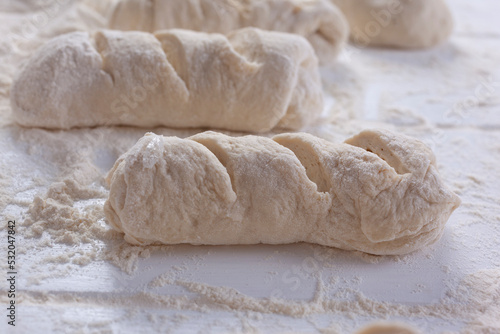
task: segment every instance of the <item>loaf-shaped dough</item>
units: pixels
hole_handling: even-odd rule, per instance
[[[104,207],[108,223],[117,230],[123,232],[127,241],[134,244],[251,244],[264,243],[271,244],[307,242],[376,254],[404,254],[433,243],[439,239],[450,215],[460,202],[459,198],[443,184],[436,168],[434,155],[425,145],[414,139],[384,131],[373,130],[363,132],[341,144],[335,144],[305,133],[283,134],[270,138],[255,136],[233,137],[214,132],[206,132],[184,139],[147,134],[129,151],[119,158],[106,178],[111,191]]]
[[[453,18],[445,0],[401,0],[397,1],[391,0],[332,0],[343,12],[349,23],[351,31],[351,38],[355,44],[363,46],[367,45],[411,49],[429,48],[444,42],[451,34],[453,27]]]
[[[109,28],[121,30],[136,30],[152,32],[159,30],[177,28],[224,34],[230,31],[250,26],[264,29],[298,34],[307,38],[316,51],[321,63],[328,64],[334,61],[341,48],[345,43],[349,34],[348,24],[340,10],[326,0],[178,0],[119,0],[114,2],[108,14]]]
[[[299,35],[263,31],[253,27],[231,32],[228,36],[179,30],[163,31],[152,34],[143,32],[99,31],[92,35],[86,32],[75,32],[55,38],[40,49],[32,58],[14,81],[11,91],[11,103],[15,120],[22,126],[60,129],[106,125],[125,125],[145,127],[163,126],[189,128],[207,127],[239,131],[260,132],[276,128],[298,129],[316,119],[323,109],[323,97],[316,56],[308,41]]]

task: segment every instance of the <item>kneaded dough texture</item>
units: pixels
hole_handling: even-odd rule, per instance
[[[121,30],[136,30],[152,32],[159,30],[177,28],[208,32],[225,33],[238,29],[251,26],[263,29],[299,34],[307,38],[314,48],[321,62],[325,64],[334,62],[337,55],[348,38],[348,24],[340,10],[326,0],[181,0],[118,0],[112,4],[108,14],[109,28]]]
[[[104,208],[108,223],[125,234],[125,239],[134,244],[251,244],[264,243],[273,244],[307,242],[376,254],[404,254],[433,243],[439,239],[450,215],[460,202],[459,198],[444,185],[438,174],[433,153],[422,143],[414,139],[384,131],[365,131],[341,144],[335,144],[304,133],[282,134],[269,138],[255,136],[233,137],[214,132],[206,132],[184,139],[146,134],[133,148],[118,159],[107,178],[110,188],[110,194]]]
[[[126,125],[144,127],[163,126],[189,128],[207,127],[239,131],[262,132],[275,128],[298,129],[314,121],[323,109],[323,96],[317,61],[314,51],[306,39],[297,35],[263,31],[253,27],[231,32],[228,36],[180,30],[161,31],[154,34],[142,32],[126,32],[105,30],[90,34],[86,32],[75,32],[55,38],[37,51],[14,81],[11,91],[11,103],[15,121],[23,126],[59,129],[105,125]]]
[[[449,37],[453,29],[453,18],[445,0],[332,0],[343,12],[349,23],[351,31],[351,39],[355,44],[363,46],[367,45],[399,48],[406,49],[416,49],[429,48],[442,43]]]
[[[367,326],[354,333],[356,334],[420,334],[420,332],[414,328],[402,323],[378,322],[380,323],[375,323]]]

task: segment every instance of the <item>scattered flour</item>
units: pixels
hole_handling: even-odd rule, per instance
[[[383,68],[387,76],[385,80],[397,84],[398,72],[416,72],[420,65],[407,54],[389,55],[383,51],[354,50],[352,57],[323,72],[325,91],[334,101],[326,119],[331,123],[306,130],[328,140],[337,141],[366,127],[380,126],[401,131],[429,141],[443,165],[442,170],[464,201],[443,242],[447,252],[473,254],[465,260],[445,257],[437,260],[438,268],[445,275],[446,293],[434,303],[412,304],[379,301],[364,294],[361,287],[368,278],[357,275],[346,280],[334,274],[325,278],[318,275],[307,276],[308,280],[316,282],[314,298],[305,301],[253,297],[230,287],[218,286],[189,279],[189,272],[195,266],[204,267],[203,259],[191,259],[189,264],[164,269],[163,274],[145,278],[142,285],[132,287],[118,274],[125,283],[120,293],[82,292],[59,292],[56,285],[47,290],[44,284],[72,277],[88,270],[99,263],[110,263],[127,276],[137,274],[144,260],[156,253],[169,258],[171,247],[137,247],[125,243],[122,236],[109,228],[104,220],[102,205],[108,194],[104,181],[105,174],[117,157],[127,150],[146,132],[185,137],[197,132],[166,129],[102,128],[59,131],[20,128],[10,123],[9,90],[15,72],[37,47],[53,35],[102,24],[101,18],[94,16],[91,10],[72,1],[58,8],[50,7],[49,1],[24,1],[0,5],[0,34],[7,37],[0,42],[0,195],[0,215],[6,219],[16,219],[18,223],[20,269],[25,277],[18,300],[23,307],[56,308],[124,308],[126,313],[112,320],[70,321],[53,317],[70,331],[112,332],[114,324],[150,310],[176,310],[176,315],[148,314],[149,319],[163,330],[166,323],[180,326],[193,320],[185,311],[209,314],[220,311],[234,313],[241,321],[241,328],[231,332],[259,333],[253,323],[261,321],[268,314],[309,320],[320,333],[347,333],[346,327],[334,320],[326,324],[319,324],[315,317],[323,314],[353,319],[356,329],[375,319],[387,321],[397,319],[461,322],[465,324],[462,333],[500,333],[500,256],[499,181],[500,138],[496,115],[482,113],[490,107],[498,107],[498,94],[479,101],[480,105],[460,121],[433,118],[426,108],[440,114],[446,113],[431,106],[454,103],[453,97],[457,90],[473,93],[478,77],[491,74],[492,64],[497,61],[493,47],[485,45],[486,54],[480,60],[468,46],[469,41],[455,41],[454,45],[442,47],[438,59],[430,53],[418,56],[428,65],[441,66],[448,83],[436,91],[409,89],[405,94],[380,98],[370,88]],[[375,256],[353,252],[348,259],[369,266],[384,266],[389,262],[415,268],[415,255],[400,257]],[[321,259],[321,268],[335,271],[340,265],[335,261],[343,251],[311,245],[311,252]],[[57,18],[37,27],[36,35],[20,36],[22,26],[30,23],[32,11],[43,12],[45,8]],[[411,109],[399,100],[420,96],[427,104]],[[264,256],[264,260],[279,265],[287,255],[284,250]],[[171,287],[181,289],[186,294],[172,295],[162,291]],[[276,323],[282,322],[285,329],[290,318],[273,318]],[[26,19],[17,23],[9,16],[14,13]],[[426,284],[415,287],[418,295],[427,288]],[[211,323],[212,328],[225,328],[223,323]],[[280,279],[282,273],[277,269],[271,276]],[[0,304],[7,302],[6,294],[1,293]],[[455,74],[458,65],[463,70],[462,77]],[[473,161],[470,168],[462,164],[463,160]],[[490,125],[477,124],[484,119]],[[440,253],[434,252],[430,256],[441,257]],[[2,223],[0,235],[6,232]]]

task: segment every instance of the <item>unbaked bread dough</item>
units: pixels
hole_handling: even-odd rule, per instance
[[[400,323],[379,322],[379,323],[371,324],[356,332],[355,334],[420,334],[420,332],[413,328],[407,325]]]
[[[11,103],[15,121],[23,126],[59,129],[105,125],[127,125],[145,127],[163,126],[174,127],[206,127],[241,131],[260,132],[276,128],[299,129],[317,118],[323,107],[323,97],[316,56],[308,41],[299,35],[264,31],[254,28],[247,28],[231,32],[227,36],[180,30],[163,31],[152,34],[141,32],[126,32],[105,30],[94,33],[76,32],[57,37],[38,50],[14,81],[11,91]]]
[[[343,15],[337,7],[325,0],[182,0],[120,0],[114,2],[108,14],[109,18],[109,28],[121,30],[136,30],[152,32],[157,30],[178,28],[209,32],[224,33],[241,28],[251,26],[263,29],[299,34],[307,38],[314,48],[321,62],[327,64],[333,62],[348,38],[348,25]]]
[[[404,254],[433,243],[439,239],[450,215],[460,202],[459,198],[444,185],[437,171],[433,153],[418,140],[380,130],[364,131],[341,144],[335,144],[305,133],[281,134],[271,138],[255,136],[233,137],[214,132],[206,132],[184,139],[147,134],[132,148],[118,159],[106,178],[111,191],[104,207],[108,223],[117,230],[123,232],[127,241],[134,244],[206,244],[210,245],[307,242],[376,254]]]
[[[410,49],[428,48],[446,41],[453,29],[453,18],[445,0],[331,0],[342,10],[348,21],[351,29],[351,39],[355,44],[363,46],[369,45]]]

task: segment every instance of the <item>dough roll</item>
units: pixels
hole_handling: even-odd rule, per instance
[[[109,28],[120,30],[135,30],[151,32],[159,30],[177,28],[216,33],[227,33],[233,30],[251,26],[263,29],[299,34],[307,38],[314,48],[321,62],[327,64],[333,62],[348,38],[348,25],[343,15],[337,7],[325,0],[177,0],[120,0],[113,3],[108,13]]]
[[[163,31],[152,34],[143,32],[99,31],[93,34],[77,32],[57,37],[39,49],[16,78],[11,89],[11,102],[14,118],[21,126],[60,129],[106,125],[126,125],[144,127],[162,126],[188,128],[206,127],[251,132],[263,132],[274,128],[299,129],[317,118],[323,107],[322,87],[314,51],[306,39],[297,35],[264,31],[254,28],[245,28],[226,35],[201,33],[182,30]]]
[[[364,46],[377,46],[407,49],[421,49],[433,47],[447,40],[453,29],[453,19],[449,8],[444,0],[339,0],[330,0],[341,9],[350,25],[351,40],[357,45]]]
[[[450,215],[460,203],[459,198],[444,185],[438,173],[433,153],[422,143],[414,139],[384,131],[371,130],[363,132],[341,144],[335,144],[305,133],[283,134],[270,138],[255,136],[233,137],[214,132],[206,132],[184,139],[147,134],[129,151],[119,158],[107,176],[110,192],[104,208],[108,223],[117,230],[123,232],[127,241],[134,244],[205,244],[209,245],[266,243],[271,244],[306,242],[376,254],[402,254],[411,252],[438,240]]]

